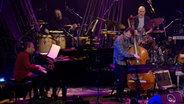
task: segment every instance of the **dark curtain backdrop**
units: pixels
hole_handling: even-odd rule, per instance
[[[39,26],[36,25],[37,20],[43,20],[47,21],[48,19],[52,18],[54,8],[62,8],[64,15],[69,17],[72,22],[83,23],[88,25],[98,17],[101,17],[105,19],[115,20],[127,26],[127,18],[131,15],[137,15],[137,9],[140,5],[144,5],[147,10],[147,15],[153,18],[158,17],[165,17],[165,22],[164,20],[165,25],[169,24],[174,18],[176,10],[180,10],[184,13],[184,0],[151,0],[152,4],[155,9],[156,14],[151,14],[151,9],[149,5],[146,0],[0,0],[0,60],[0,75],[1,77],[4,73],[9,76],[10,71],[12,71],[15,58],[17,54],[17,45],[19,45],[21,39],[28,36],[32,35],[34,37],[39,30]],[[75,15],[66,10],[66,6],[67,6],[84,18],[80,19]],[[95,31],[99,31],[103,26],[103,24],[100,20],[101,23]],[[106,11],[107,15],[103,16]],[[10,68],[8,67],[13,66]],[[88,13],[85,12],[88,11]]]
[[[19,45],[21,44],[21,40],[23,37],[27,37],[28,35],[32,35],[36,32],[31,32],[33,31],[37,31],[36,28],[37,26],[35,25],[36,19],[36,18],[34,15],[34,11],[32,10],[32,6],[29,0],[0,0],[0,76],[12,77],[13,68],[15,60],[18,50]]]

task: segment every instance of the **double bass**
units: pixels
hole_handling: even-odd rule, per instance
[[[142,91],[143,90],[147,90],[153,87],[154,85],[154,76],[151,70],[151,68],[147,73],[143,73],[129,74],[127,76],[127,83],[129,88],[133,90],[136,90],[136,81],[132,81],[131,79],[136,79],[137,75],[135,74],[138,74],[138,78],[140,82],[140,85],[139,85]],[[128,52],[130,53],[134,53],[140,56],[140,59],[128,60],[126,61],[131,65],[142,65],[146,64],[146,62],[148,59],[149,58],[148,53],[146,49],[138,45],[137,41],[137,37],[138,36],[134,35],[134,45],[130,48]],[[131,21],[132,22],[128,22],[132,24],[133,22]],[[134,28],[133,25],[132,26],[132,28]]]

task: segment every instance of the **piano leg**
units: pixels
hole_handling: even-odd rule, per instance
[[[53,85],[53,89],[52,98],[56,100],[58,98],[58,94],[61,90],[62,88],[62,100],[65,101],[67,100],[67,87],[64,83],[60,82],[59,85]],[[59,87],[59,89],[56,88]]]

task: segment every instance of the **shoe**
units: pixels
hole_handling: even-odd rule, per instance
[[[31,104],[38,100],[40,98],[37,96],[35,96],[29,100],[30,104]]]
[[[45,95],[41,95],[40,94],[39,99],[44,100],[49,98]]]
[[[57,100],[58,96],[57,95],[53,95],[52,93],[51,98],[53,100]]]

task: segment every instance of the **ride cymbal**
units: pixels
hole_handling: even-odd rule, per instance
[[[164,18],[156,18],[152,19],[145,24],[144,27],[146,29],[148,29],[153,28],[160,25],[164,20]]]

